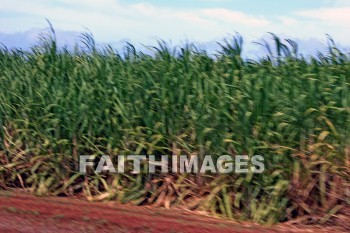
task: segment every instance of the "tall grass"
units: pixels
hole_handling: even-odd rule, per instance
[[[19,187],[25,188],[38,195],[68,195],[82,193],[90,200],[117,200],[122,203],[151,204],[168,207],[177,206],[208,211],[215,215],[231,218],[250,219],[262,223],[270,224],[309,214],[318,215],[321,222],[325,222],[349,203],[350,121],[350,67],[349,56],[338,50],[330,38],[329,52],[316,57],[306,58],[298,54],[297,44],[289,39],[285,41],[272,34],[275,44],[272,49],[266,44],[269,54],[258,61],[243,60],[241,56],[243,41],[240,35],[220,43],[221,49],[215,58],[191,45],[180,48],[170,48],[163,41],[153,48],[154,56],[150,56],[138,51],[129,43],[121,54],[108,47],[98,50],[91,36],[83,35],[82,39],[86,47],[72,51],[57,48],[54,32],[52,36],[47,38],[29,51],[0,49],[0,188]],[[86,175],[78,173],[78,156],[85,154],[107,155],[134,154],[176,155],[180,154],[217,155],[264,155],[267,170],[260,174],[201,175],[185,174],[150,175],[140,174],[94,174]]]

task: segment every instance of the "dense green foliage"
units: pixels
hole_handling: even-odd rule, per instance
[[[330,43],[329,54],[307,59],[298,55],[297,46],[292,40],[283,41],[274,36],[275,50],[257,62],[241,59],[242,39],[238,36],[221,44],[222,49],[215,58],[192,46],[170,49],[164,42],[153,48],[154,57],[136,51],[132,45],[126,45],[124,53],[117,53],[111,48],[97,49],[91,37],[83,36],[87,48],[71,51],[57,48],[54,37],[47,39],[40,45],[27,52],[2,48],[0,54],[0,187],[23,187],[39,195],[50,194],[56,195],[82,193],[90,200],[117,200],[123,203],[130,202],[137,204],[151,203],[168,207],[179,205],[192,209],[199,209],[230,218],[246,218],[263,223],[272,223],[307,214],[318,214],[323,223],[349,203],[350,109],[350,59]],[[204,155],[243,154],[252,155],[259,154],[264,156],[267,170],[261,174],[199,175],[189,174],[145,175],[111,174],[86,176],[78,173],[78,156],[82,154],[168,154],[194,154]]]

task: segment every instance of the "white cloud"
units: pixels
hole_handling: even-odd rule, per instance
[[[299,23],[300,23],[297,19],[289,17],[284,16],[280,16],[276,18],[278,18],[278,20],[280,20],[283,25],[290,26],[294,26],[298,24]]]
[[[221,8],[213,8],[211,9],[204,9],[199,11],[203,16],[207,18],[218,22],[229,23],[235,23],[240,24],[246,26],[256,27],[267,26],[271,23],[269,21],[263,17],[257,17],[248,15],[241,12],[233,11]]]
[[[117,37],[121,38],[128,37],[143,40],[158,36],[166,39],[171,38],[175,40],[184,39],[185,37],[196,40],[209,40],[215,37],[222,37],[227,33],[231,33],[235,31],[246,32],[257,30],[263,26],[267,26],[270,22],[266,19],[262,17],[257,17],[240,12],[220,8],[210,9],[174,9],[142,3],[136,4],[123,4],[119,1],[107,0],[77,0],[72,2],[67,0],[57,1],[61,3],[55,5],[42,0],[26,1],[15,0],[11,1],[6,1],[0,0],[0,10],[14,13],[29,14],[33,19],[40,20],[45,24],[44,18],[47,18],[57,27],[68,30],[80,30],[85,27],[89,28],[98,37],[103,39]],[[23,27],[31,27],[32,21],[23,22]],[[0,24],[3,19],[0,16]],[[18,29],[19,25],[14,28]]]
[[[332,23],[345,26],[349,24],[350,22],[350,7],[343,7],[341,8],[324,8],[309,10],[302,11],[296,12],[297,15],[312,19],[319,20],[323,22],[321,23]]]
[[[302,18],[303,25],[302,30],[305,27],[314,27],[309,32],[309,34],[317,32],[319,34],[330,34],[337,41],[344,44],[349,44],[350,40],[350,35],[348,32],[348,26],[350,23],[350,7],[340,7],[334,8],[328,7],[330,8],[325,8],[315,9],[300,11],[294,13]]]
[[[133,41],[147,43],[156,36],[166,40],[171,38],[174,42],[185,39],[200,41],[208,41],[214,39],[220,39],[228,33],[240,32],[247,40],[256,39],[266,32],[271,32],[305,38],[315,37],[324,38],[324,33],[329,33],[341,41],[350,41],[350,36],[346,33],[350,20],[350,7],[327,8],[301,11],[291,15],[276,15],[272,16],[252,15],[243,12],[230,10],[222,8],[186,9],[162,7],[145,3],[128,4],[115,0],[55,0],[51,1],[39,0],[28,1],[16,0],[8,1],[0,0],[0,12],[6,12],[6,16],[0,16],[0,25],[8,25],[8,27],[2,27],[0,30],[7,32],[23,31],[33,27],[46,27],[45,18],[49,19],[57,29],[81,31],[86,27],[92,31],[97,40],[104,42],[118,41],[123,38],[129,38]]]

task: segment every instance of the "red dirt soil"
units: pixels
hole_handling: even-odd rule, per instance
[[[154,232],[175,233],[179,232],[188,233],[203,233],[208,232],[212,233],[216,232],[225,233],[231,232],[236,233],[241,232],[245,233],[262,232],[336,232],[335,229],[328,230],[315,227],[301,229],[291,225],[278,225],[271,228],[261,226],[253,223],[241,222],[236,222],[204,216],[189,211],[181,210],[168,210],[163,208],[147,207],[140,207],[128,205],[123,205],[111,202],[107,203],[93,203],[73,198],[53,197],[37,197],[22,193],[14,192],[0,191],[0,232],[24,232],[28,233],[35,232],[122,232]]]

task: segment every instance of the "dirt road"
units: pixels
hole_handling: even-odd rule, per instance
[[[252,232],[321,232],[320,229],[311,230],[282,226],[275,226],[271,228],[264,227],[256,224],[243,222],[235,222],[208,217],[182,210],[167,210],[162,208],[146,207],[139,207],[128,205],[122,205],[115,203],[93,203],[73,198],[53,197],[36,197],[28,194],[0,191],[0,232],[24,232],[28,233],[35,232],[121,232],[158,232],[171,233],[184,232],[203,233],[208,232],[212,233],[216,232],[225,233],[231,232],[236,233],[241,232],[245,233]]]

